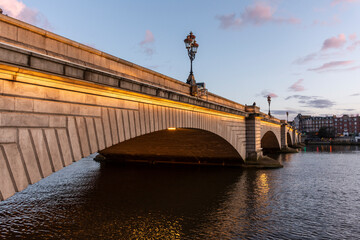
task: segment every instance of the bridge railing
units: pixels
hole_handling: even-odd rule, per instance
[[[276,118],[272,116],[268,116],[270,115],[264,113],[260,113],[262,118],[262,122],[263,121],[274,123],[279,125],[283,124],[282,120]]]

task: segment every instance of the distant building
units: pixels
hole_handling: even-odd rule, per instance
[[[336,117],[335,115],[334,121],[334,125],[335,133],[338,135],[348,136],[351,135],[358,135],[360,132],[360,119],[359,115],[354,116],[344,115],[341,117]]]
[[[303,133],[318,132],[320,128],[325,127],[334,132],[336,136],[340,136],[359,135],[360,131],[360,115],[344,115],[340,117],[335,116],[325,116],[325,117],[305,115],[298,114],[293,120],[293,124],[297,129]]]

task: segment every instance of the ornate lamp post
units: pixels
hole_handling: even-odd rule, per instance
[[[190,33],[186,38],[184,41],[186,48],[188,52],[188,55],[190,59],[191,63],[190,73],[186,83],[192,85],[192,86],[197,84],[196,83],[193,73],[192,68],[192,63],[195,58],[195,54],[197,53],[197,49],[199,45],[199,44],[196,43],[195,36],[191,31]]]
[[[268,114],[271,118],[270,105],[271,101],[271,97],[272,96],[268,95],[267,99],[269,106],[269,110]]]

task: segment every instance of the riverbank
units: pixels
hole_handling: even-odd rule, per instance
[[[325,141],[320,141],[318,142],[307,142],[306,145],[333,145],[350,146],[360,146],[360,142],[341,142]]]

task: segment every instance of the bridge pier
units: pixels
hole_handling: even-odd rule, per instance
[[[289,127],[289,126],[285,120],[281,120],[282,125],[281,126],[281,153],[296,153],[299,151],[295,148],[292,147],[295,146],[296,146],[295,134],[294,129],[290,128]],[[293,136],[291,136],[290,131],[291,129],[293,134]]]
[[[275,168],[284,167],[277,160],[264,156],[263,155],[263,149],[261,145],[261,140],[262,124],[263,116],[264,114],[260,112],[260,108],[255,105],[250,106],[246,106],[245,110],[249,114],[246,120],[246,156],[245,163],[244,167],[261,168]]]
[[[248,107],[246,108],[247,112],[250,108],[252,113],[246,118],[246,161],[256,161],[262,156],[261,139],[260,135],[261,129],[261,121],[259,117],[259,107],[254,106],[252,107]]]
[[[287,134],[288,131],[287,126],[287,122],[286,124],[285,120],[281,120],[282,125],[281,126],[281,149],[284,149],[288,147],[288,143]]]

